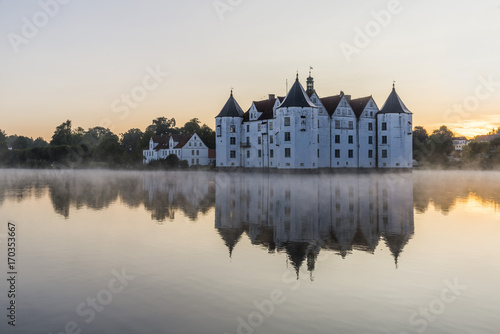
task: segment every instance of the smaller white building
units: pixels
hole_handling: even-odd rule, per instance
[[[148,164],[152,161],[165,159],[170,155],[176,155],[181,161],[186,160],[190,166],[199,165],[209,165],[210,161],[209,156],[209,149],[197,134],[189,135],[175,134],[177,135],[167,135],[155,136],[150,139],[149,146],[143,150],[143,163]]]
[[[458,138],[453,138],[453,143],[455,151],[463,151],[463,149],[468,143],[468,142],[467,138],[463,137],[456,137]]]

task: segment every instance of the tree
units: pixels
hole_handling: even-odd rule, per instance
[[[413,132],[413,139],[416,140],[417,140],[422,143],[426,143],[429,137],[427,131],[421,126],[416,126]]]
[[[120,144],[122,147],[126,152],[135,153],[143,150],[142,149],[139,145],[144,134],[143,133],[140,129],[134,128],[135,129],[131,129],[126,132],[122,134],[120,134],[121,137]]]
[[[8,146],[7,145],[7,137],[5,132],[3,131],[5,130],[0,130],[0,152],[3,151],[7,150]]]
[[[421,126],[416,126],[413,132],[413,158],[418,161],[421,161],[424,157],[430,153],[426,144],[428,140],[428,134],[426,130]]]
[[[200,129],[198,133],[199,136],[206,145],[211,149],[215,149],[216,141],[216,133],[209,127],[205,124],[200,128]]]
[[[158,118],[152,121],[153,125],[149,127],[148,126],[147,131],[154,131],[155,135],[168,134],[175,134],[179,132],[175,127],[176,126],[176,122],[174,118],[170,119],[163,117],[158,117]]]
[[[453,142],[453,132],[448,129],[447,126],[442,126],[433,132],[429,139],[435,146],[435,152],[438,154],[442,154],[447,155],[451,154],[454,149]]]
[[[184,126],[180,129],[179,129],[181,133],[190,134],[199,133],[201,128],[199,124],[200,124],[200,122],[198,118],[194,118],[187,122],[186,122]]]
[[[85,143],[91,151],[91,155],[94,160],[101,161],[110,161],[117,162],[122,151],[121,150],[118,136],[113,133],[109,129],[97,126],[99,127],[89,128],[85,133],[84,137]]]
[[[12,144],[12,148],[15,149],[20,150],[27,149],[32,145],[33,141],[32,139],[24,136],[17,136],[17,137]]]
[[[62,123],[61,125],[57,126],[51,141],[50,144],[52,146],[71,145],[72,143],[72,133],[71,129],[72,127],[71,122],[72,121],[68,120],[67,121]]]
[[[49,145],[42,137],[38,137],[38,138],[34,140],[31,146],[32,148],[39,147],[47,147]]]

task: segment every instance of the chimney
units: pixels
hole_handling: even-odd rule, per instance
[[[269,94],[269,100],[272,100],[276,98],[275,94]]]

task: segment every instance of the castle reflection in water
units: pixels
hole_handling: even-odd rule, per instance
[[[411,174],[369,174],[350,176],[340,174],[335,176],[262,174],[226,174],[219,173],[216,177],[216,201],[215,224],[231,255],[242,235],[246,232],[253,245],[261,245],[271,252],[287,252],[290,261],[297,271],[306,264],[309,271],[313,271],[317,257],[321,249],[333,251],[343,257],[356,250],[374,253],[379,242],[383,241],[393,254],[396,264],[403,249],[414,233],[413,198],[413,180]]]
[[[380,241],[387,245],[397,262],[402,251],[414,233],[413,205],[425,212],[429,202],[444,197],[448,201],[440,206],[448,209],[455,200],[436,194],[427,178],[415,183],[416,197],[414,202],[414,189],[415,175],[408,173],[395,174],[387,173],[316,175],[298,174],[294,175],[255,173],[175,172],[163,173],[159,172],[69,171],[28,171],[4,170],[0,175],[0,206],[9,198],[19,201],[31,198],[49,197],[55,212],[69,220],[71,211],[83,208],[102,210],[117,202],[131,208],[142,207],[149,212],[153,221],[162,224],[168,221],[177,221],[176,214],[180,212],[191,220],[197,220],[200,214],[207,214],[215,207],[215,227],[226,245],[230,256],[237,251],[235,247],[246,232],[253,245],[258,245],[270,252],[286,252],[290,261],[298,271],[306,260],[308,269],[313,270],[320,249],[329,250],[345,258],[354,250],[374,253]],[[472,189],[465,184],[454,193],[465,195]],[[450,189],[444,186],[438,189]]]

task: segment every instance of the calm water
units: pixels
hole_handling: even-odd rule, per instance
[[[18,302],[16,329],[7,325],[7,282],[2,278],[0,304],[4,312],[0,326],[1,333],[247,333],[500,333],[500,212],[500,173],[476,172],[416,172],[412,174],[316,175],[284,175],[205,173],[149,173],[98,171],[58,172],[1,170],[0,175],[0,248],[2,277],[7,276],[6,245],[7,222],[15,222],[17,230]]]

